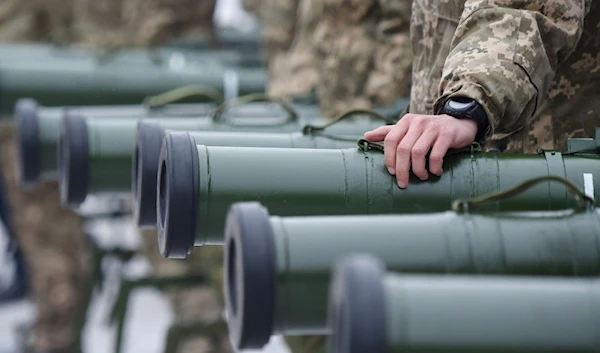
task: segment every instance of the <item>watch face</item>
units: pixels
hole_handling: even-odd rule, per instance
[[[457,101],[453,99],[449,99],[451,100],[448,100],[448,105],[451,109],[460,110],[465,110],[469,108],[473,105],[473,100],[471,100],[467,102],[463,102]]]

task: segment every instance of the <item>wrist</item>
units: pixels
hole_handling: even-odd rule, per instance
[[[484,109],[476,100],[466,97],[450,97],[443,105],[439,113],[441,114],[445,114],[469,123],[465,125],[475,130],[474,136],[474,141],[483,144],[491,131],[491,127],[488,121],[487,115]]]
[[[477,141],[478,132],[478,128],[477,124],[474,120],[468,119],[457,119],[463,127],[463,130],[473,137],[473,141]]]

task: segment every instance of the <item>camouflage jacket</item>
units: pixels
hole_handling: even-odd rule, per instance
[[[298,8],[301,0],[262,0],[261,4],[259,17],[263,23],[264,29],[264,36],[269,55],[269,58],[278,53],[289,49],[295,36],[295,32]]]
[[[450,96],[467,96],[477,100],[484,107],[492,128],[489,147],[514,151],[534,152],[536,148],[564,148],[567,137],[590,137],[595,126],[600,126],[600,3],[589,0],[534,0],[528,1],[506,0],[415,0],[413,4],[411,30],[414,56],[413,71],[413,83],[410,112],[435,115]]]
[[[269,59],[269,73],[268,94],[272,96],[285,97],[290,97],[305,96],[309,95],[319,80],[319,75],[314,56],[313,43],[314,29],[321,17],[322,11],[321,7],[322,0],[304,0],[299,5],[296,16],[296,29],[294,30],[295,36],[291,43],[289,50],[273,53]]]
[[[213,16],[216,0],[73,0],[75,4],[74,11],[75,28],[79,36],[77,43],[87,46],[106,48],[116,48],[124,46],[132,46],[147,47],[159,45],[171,39],[178,37],[197,35],[211,36],[213,28]]]
[[[352,108],[369,108],[375,105],[386,105],[408,95],[410,90],[412,55],[409,33],[411,12],[411,0],[322,0],[323,16],[315,31],[314,40],[315,55],[319,74],[318,92],[319,100],[324,112],[328,116],[333,116]]]
[[[0,41],[47,41],[64,43],[72,40],[72,27],[73,13],[72,0],[2,0],[0,3]]]

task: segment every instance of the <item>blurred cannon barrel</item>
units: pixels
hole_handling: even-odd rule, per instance
[[[287,216],[358,214],[386,214],[436,212],[450,209],[451,203],[455,198],[484,194],[503,189],[530,178],[546,175],[556,175],[566,178],[588,192],[594,193],[600,185],[600,156],[563,155],[558,152],[548,151],[538,154],[488,153],[466,150],[445,156],[444,173],[441,177],[432,176],[426,181],[422,181],[412,175],[408,189],[400,189],[385,167],[383,152],[363,147],[358,149],[328,150],[196,146],[190,135],[166,132],[159,164],[157,223],[160,251],[164,257],[186,257],[194,245],[223,244],[223,231],[228,207],[235,202],[254,200],[262,203],[276,215]],[[561,209],[573,204],[562,186],[546,182],[512,199],[489,206],[494,210]]]
[[[210,126],[203,126],[201,131],[191,131],[200,129],[200,125],[175,130],[188,130],[196,145],[242,147],[262,147],[332,149],[348,148],[356,145],[356,141],[366,131],[383,124],[387,118],[374,112],[359,110],[353,110],[342,115],[333,123],[324,119],[297,119],[290,123],[273,125],[265,119],[256,120],[253,125],[249,123],[247,118],[243,119],[244,125],[240,126],[234,123],[229,125],[217,124]],[[132,176],[132,191],[134,203],[134,217],[138,225],[144,227],[155,227],[157,222],[156,213],[156,189],[160,152],[165,129],[158,121],[145,120],[140,122],[138,126]],[[313,126],[328,126],[316,132],[307,131],[301,132],[309,122]]]
[[[492,213],[454,212],[407,215],[289,217],[270,216],[267,209],[255,202],[233,204],[228,214],[225,233],[225,302],[229,317],[230,332],[238,349],[259,348],[268,343],[271,335],[325,334],[329,332],[326,321],[327,297],[331,267],[337,259],[356,252],[370,253],[381,259],[389,270],[408,273],[534,275],[541,276],[599,276],[600,269],[600,212],[590,207],[593,200],[589,199],[577,209],[539,212]]]
[[[370,256],[356,255],[345,259],[336,267],[330,291],[329,321],[333,331],[329,353],[370,353],[426,351],[439,353],[462,352],[523,352],[530,353],[555,352],[597,352],[600,333],[600,282],[596,279],[488,277],[414,275],[385,272],[382,264]]]
[[[67,112],[63,120],[58,149],[59,179],[59,187],[61,202],[65,205],[76,207],[83,203],[88,195],[92,193],[117,193],[121,190],[126,190],[130,183],[131,155],[134,148],[133,137],[135,133],[136,119],[105,119],[99,120],[87,119],[80,115],[72,112]]]
[[[0,89],[3,93],[0,97],[0,112],[10,112],[19,98],[30,97],[47,106],[124,104],[135,104],[141,102],[145,97],[186,85],[201,84],[213,87],[229,98],[265,91],[266,73],[265,68],[241,67],[237,61],[243,61],[241,54],[233,53],[179,51],[171,49],[158,49],[150,51],[136,50],[124,50],[107,53],[98,53],[89,50],[39,45],[19,45],[8,48],[0,48],[1,57],[0,66]]]
[[[39,105],[34,99],[19,99],[15,106],[15,123],[17,135],[18,168],[20,185],[24,187],[30,187],[43,180],[56,180],[58,176],[57,149],[60,133],[60,128],[65,110],[73,110],[84,116],[96,119],[108,118],[135,119],[155,117],[200,116],[207,115],[210,110],[216,106],[210,103],[189,104],[172,104],[161,107],[151,108],[144,105],[94,106],[44,107]]]

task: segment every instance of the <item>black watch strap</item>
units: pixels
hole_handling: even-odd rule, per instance
[[[491,128],[487,118],[487,114],[481,105],[476,100],[466,97],[452,97],[446,101],[442,109],[439,113],[442,114],[446,114],[454,117],[458,119],[471,119],[475,121],[478,130],[476,136],[475,141],[483,144]]]

